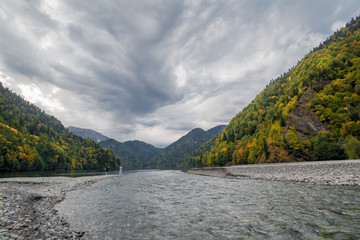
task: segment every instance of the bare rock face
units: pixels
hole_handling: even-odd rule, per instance
[[[314,112],[310,109],[309,105],[310,101],[314,98],[317,92],[310,87],[306,91],[301,97],[299,101],[299,105],[292,111],[290,112],[289,117],[287,121],[287,125],[296,127],[294,128],[303,134],[307,134],[316,135],[320,131],[327,131],[328,127],[323,123],[320,120],[319,116]]]

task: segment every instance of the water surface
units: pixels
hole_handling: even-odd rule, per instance
[[[95,184],[89,189],[79,190],[68,193],[67,197],[58,207],[77,231],[87,231],[85,238],[90,239],[360,239],[360,191],[359,187],[326,186],[279,182],[214,178],[187,174],[179,171],[132,171],[118,177],[114,177],[103,180]]]

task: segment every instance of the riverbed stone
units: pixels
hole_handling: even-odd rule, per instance
[[[0,190],[1,194],[0,205],[0,239],[40,239],[80,239],[79,235],[71,229],[69,223],[59,215],[58,211],[54,209],[55,205],[61,202],[65,197],[67,192],[81,188],[85,188],[90,186],[102,178],[112,176],[92,176],[90,177],[73,178],[63,177],[18,178],[4,178],[0,179]]]
[[[231,178],[242,178],[262,180],[288,181],[301,182],[309,184],[338,185],[360,186],[360,160],[338,160],[336,161],[302,162],[290,163],[252,164],[254,165],[242,165],[226,167],[218,167],[196,168],[188,170],[188,173],[209,176]]]

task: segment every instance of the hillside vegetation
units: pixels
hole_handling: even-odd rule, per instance
[[[360,158],[360,34],[360,18],[358,17],[349,22],[346,26],[335,33],[306,56],[291,70],[270,83],[254,100],[232,119],[210,148],[206,147],[199,151],[192,158],[193,165],[200,166],[258,163],[337,159]]]
[[[157,155],[148,163],[148,167],[157,168],[175,168],[180,166],[183,160],[193,152],[204,144],[214,136],[208,132],[203,130],[199,128],[195,128],[188,133],[184,136],[179,139],[162,150],[164,151]]]
[[[225,125],[220,125],[205,131],[199,128],[194,129],[187,134],[168,146],[162,149],[153,146],[144,142],[136,140],[134,141],[129,141],[122,143],[112,139],[100,142],[100,146],[107,148],[114,152],[120,159],[125,169],[161,168],[162,169],[182,167],[182,168],[186,168],[182,162],[183,159],[191,155],[193,151],[202,146],[207,141],[212,138],[215,139],[215,135],[217,135],[224,129]]]
[[[129,141],[122,143],[117,141],[113,139],[108,139],[110,140],[103,141],[99,143],[102,147],[110,149],[113,153],[121,159],[122,164],[125,169],[137,169],[146,168],[149,161],[157,154],[162,150],[142,141]]]
[[[109,150],[101,148],[98,144],[93,141],[79,137],[66,131],[64,127],[60,121],[41,110],[37,107],[12,92],[0,83],[0,171],[48,170],[63,169],[103,169],[106,164],[108,164],[115,169],[119,166],[120,160]]]

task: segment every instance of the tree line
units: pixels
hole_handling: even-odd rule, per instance
[[[64,127],[61,122],[54,117],[47,114],[42,110],[5,87],[0,82],[0,171],[50,170],[61,169],[67,170],[80,169],[101,169],[106,165],[116,168],[120,165],[120,161],[110,150],[101,148],[97,143],[91,140],[82,138],[68,132]]]

